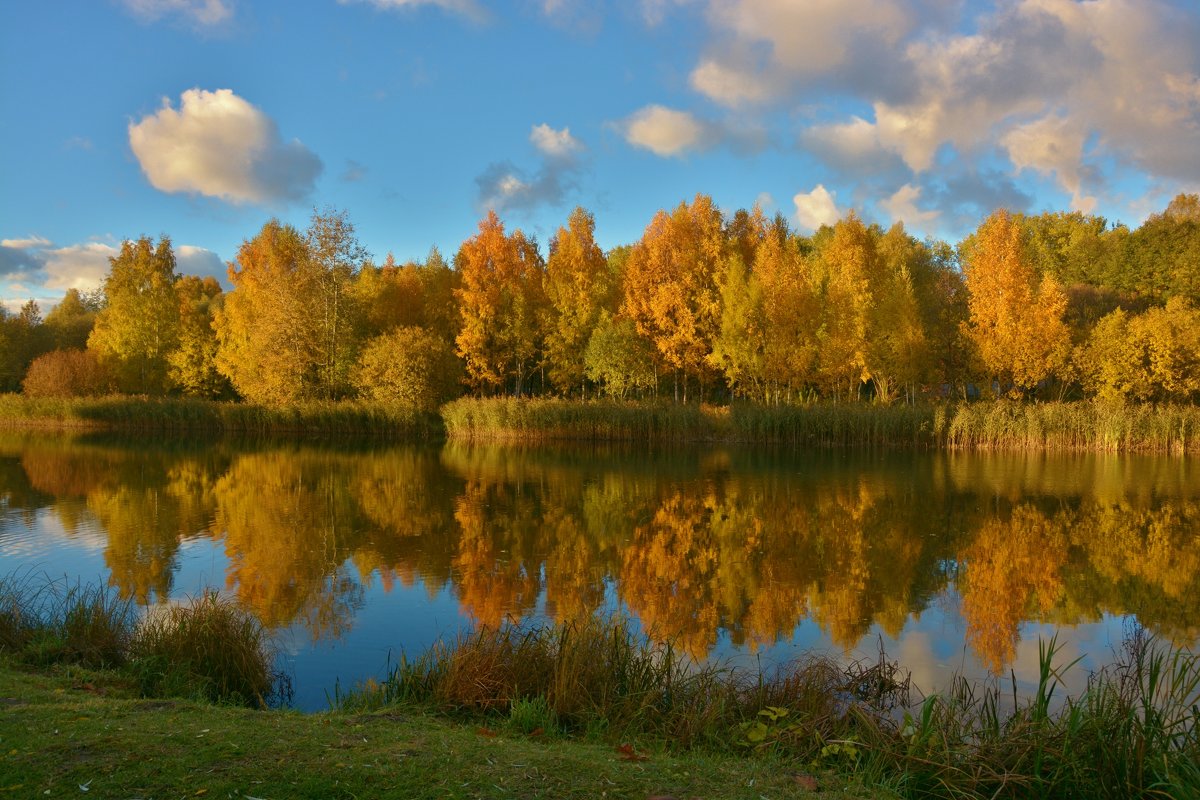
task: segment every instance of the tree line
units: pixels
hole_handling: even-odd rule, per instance
[[[16,314],[0,312],[0,388],[40,397],[118,393],[236,399],[275,406],[315,399],[359,398],[431,409],[459,394],[654,397],[709,401],[743,398],[765,403],[866,398],[884,402],[975,395],[1195,402],[1200,386],[1200,196],[1184,194],[1135,229],[1076,212],[1024,215],[998,210],[958,244],[913,238],[899,223],[886,230],[853,214],[806,237],[791,230],[782,215],[769,218],[758,208],[725,216],[705,194],[656,214],[637,242],[604,251],[596,244],[594,215],[577,207],[551,238],[545,256],[537,241],[489,212],[449,262],[434,247],[424,262],[371,261],[345,211],[315,211],[305,231],[272,219],[241,245],[228,273],[234,290],[225,293],[215,279],[178,274],[170,238],[126,240],[98,292],[70,291],[44,319],[32,300]]]

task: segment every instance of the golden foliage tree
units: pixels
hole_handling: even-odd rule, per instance
[[[167,390],[168,356],[177,346],[179,333],[179,308],[174,289],[176,261],[169,239],[163,236],[155,246],[149,237],[144,236],[135,241],[125,241],[118,255],[110,259],[110,270],[104,281],[105,307],[98,312],[87,346],[109,365],[121,391],[144,394],[162,394]]]
[[[443,403],[458,395],[461,385],[461,363],[454,353],[452,344],[419,327],[398,327],[368,341],[362,350],[352,376],[353,383],[360,396],[381,402],[396,403],[423,411],[434,411]]]
[[[548,314],[545,342],[545,356],[548,377],[559,391],[568,393],[582,386],[585,373],[586,348],[612,292],[612,282],[606,258],[594,239],[595,221],[593,215],[578,206],[569,217],[567,228],[560,227],[551,241],[549,257],[546,264],[545,287]]]
[[[695,377],[702,385],[709,374],[708,356],[720,328],[720,297],[717,278],[725,264],[728,248],[721,214],[710,197],[698,194],[690,204],[682,203],[670,214],[660,210],[631,252],[625,265],[622,312],[634,322],[638,332],[653,344],[660,367],[684,377],[683,400],[687,401],[687,377]]]
[[[543,265],[535,243],[518,230],[507,236],[502,223],[494,211],[490,211],[479,224],[479,232],[461,246],[455,261],[462,285],[455,291],[463,325],[456,339],[457,352],[465,360],[467,384],[478,392],[501,390],[512,380],[513,393],[521,395],[526,387],[526,381],[535,367],[541,339],[540,318],[544,304]]]
[[[215,313],[213,324],[218,344],[216,362],[220,370],[247,401],[270,404],[287,404],[318,395],[321,337],[318,325],[323,310],[317,304],[318,294],[308,262],[308,248],[300,233],[293,227],[271,219],[254,239],[244,241],[228,274],[235,287]]]
[[[228,396],[232,390],[227,378],[221,374],[217,366],[217,341],[213,328],[214,309],[221,303],[223,292],[217,281],[211,277],[181,276],[174,286],[179,305],[179,327],[178,346],[167,356],[169,384],[187,397],[218,398]]]
[[[1068,298],[1052,275],[1038,276],[1026,242],[1026,233],[1019,221],[1004,209],[991,214],[964,246],[963,265],[969,297],[968,333],[977,348],[984,365],[999,381],[1001,390],[1010,385],[1019,390],[1031,390],[1062,368],[1069,354],[1070,337],[1064,318]]]

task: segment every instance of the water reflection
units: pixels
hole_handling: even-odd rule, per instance
[[[122,594],[146,605],[172,597],[181,546],[207,539],[224,554],[224,586],[272,627],[300,627],[315,641],[337,640],[353,628],[373,590],[423,587],[426,598],[452,593],[463,616],[488,625],[540,613],[562,621],[616,605],[632,613],[653,637],[674,639],[693,656],[705,657],[724,639],[745,651],[787,640],[807,620],[838,648],[854,649],[874,627],[896,638],[933,606],[961,613],[964,629],[953,631],[996,674],[1018,660],[1024,623],[1072,625],[1126,613],[1179,644],[1195,642],[1200,632],[1200,475],[1188,460],[1089,456],[1064,458],[909,454],[817,454],[687,450],[655,455],[600,449],[525,450],[482,446],[336,448],[316,445],[231,444],[149,448],[143,443],[28,436],[0,440],[0,570],[21,565],[24,541],[52,527],[69,538],[100,530],[108,579]]]

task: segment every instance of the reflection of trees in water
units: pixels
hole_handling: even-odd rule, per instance
[[[94,446],[24,446],[16,453],[0,448],[0,489],[11,511],[51,507],[70,533],[86,512],[107,532],[106,561],[122,594],[146,603],[169,594],[181,542],[208,535],[223,544],[229,563],[226,584],[270,626],[301,624],[317,638],[340,636],[351,625],[368,585],[423,584],[431,596],[450,585],[466,614],[489,625],[526,615],[539,606],[557,620],[593,613],[604,605],[608,586],[653,636],[674,638],[694,656],[710,652],[722,630],[735,644],[757,646],[789,637],[799,622],[811,617],[843,648],[854,647],[873,624],[895,636],[957,577],[969,643],[997,671],[1012,661],[1021,622],[1036,619],[1068,624],[1134,611],[1147,627],[1183,643],[1200,636],[1200,503],[1189,499],[1200,478],[1170,459],[1151,464],[1143,486],[1127,466],[1098,459],[911,457],[890,461],[823,456],[800,463],[736,453],[629,458],[597,451],[521,452],[497,447],[395,448],[357,454],[302,446],[238,451],[229,447],[176,453]],[[1080,472],[1096,476],[1096,493],[1089,494]]]

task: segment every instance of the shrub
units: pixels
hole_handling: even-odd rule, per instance
[[[108,372],[92,352],[77,349],[54,350],[37,358],[31,364],[22,383],[24,394],[29,397],[84,397],[104,394],[109,387]]]
[[[380,402],[396,403],[423,411],[431,411],[460,393],[462,367],[450,343],[419,327],[400,327],[372,339],[364,347],[354,371],[352,380],[361,397]]]

